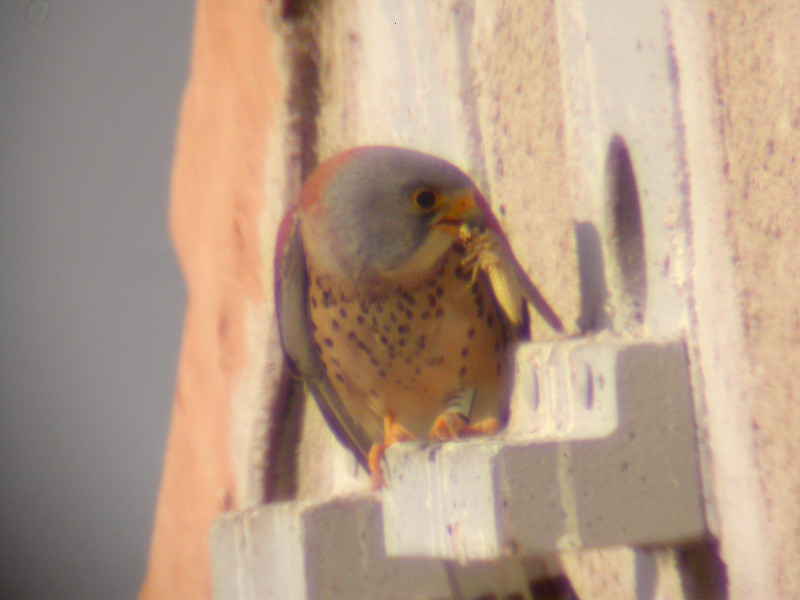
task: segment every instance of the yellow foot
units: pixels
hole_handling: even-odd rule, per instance
[[[499,421],[495,418],[487,418],[475,424],[471,424],[459,413],[449,410],[442,413],[435,421],[429,435],[430,438],[442,441],[452,440],[475,435],[491,435],[495,433],[499,430]]]
[[[382,465],[382,461],[386,450],[391,444],[397,442],[414,440],[416,438],[408,430],[401,425],[395,422],[394,417],[390,412],[384,418],[384,441],[380,444],[374,444],[371,448],[368,455],[367,461],[370,474],[370,488],[373,490],[378,490],[382,488],[385,482]]]

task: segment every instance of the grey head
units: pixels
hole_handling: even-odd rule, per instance
[[[411,261],[422,265],[431,264],[453,243],[453,237],[433,226],[445,216],[458,199],[476,194],[474,185],[466,174],[445,160],[416,151],[392,147],[367,147],[354,150],[334,171],[321,193],[317,210],[308,210],[304,234],[306,247],[319,261],[334,262],[343,275],[353,278],[397,272]]]

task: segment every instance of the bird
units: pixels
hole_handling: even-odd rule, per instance
[[[382,464],[386,448],[397,441],[430,439],[442,441],[497,433],[507,421],[516,345],[529,334],[531,305],[553,330],[562,331],[562,322],[521,267],[487,201],[467,174],[446,160],[411,149],[388,146],[363,146],[344,151],[323,162],[311,174],[279,226],[275,254],[275,304],[281,343],[292,373],[305,384],[337,438],[350,448],[370,474],[370,486],[376,490],[386,485]]]

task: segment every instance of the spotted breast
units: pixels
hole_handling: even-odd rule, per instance
[[[434,267],[421,278],[403,283],[385,282],[381,285],[336,287],[335,278],[318,270],[313,264],[307,265],[309,276],[308,301],[313,336],[332,384],[349,411],[367,416],[363,424],[376,444],[384,439],[384,418],[388,413],[415,438],[427,438],[437,419],[452,402],[468,398],[457,407],[466,421],[477,422],[492,418],[502,422],[504,402],[510,383],[510,343],[509,327],[494,298],[482,273],[475,278],[461,266],[464,249],[457,241]]]

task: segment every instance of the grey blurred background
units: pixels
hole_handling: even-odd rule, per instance
[[[167,231],[168,184],[180,99],[187,78],[194,0],[0,0],[0,349],[0,598],[133,599],[143,576],[167,430],[183,314],[184,290]]]

